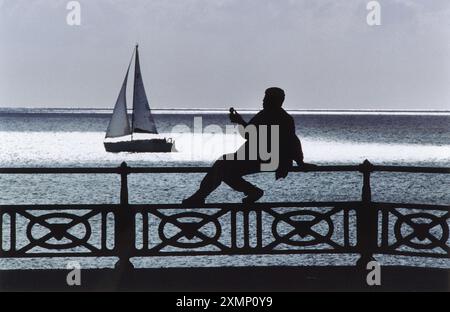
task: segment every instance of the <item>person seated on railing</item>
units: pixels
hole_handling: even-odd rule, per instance
[[[263,109],[247,123],[232,107],[230,111],[230,121],[244,127],[246,132],[248,128],[256,129],[256,136],[249,135],[248,140],[236,153],[225,155],[215,162],[210,171],[202,181],[199,190],[182,202],[186,205],[204,204],[207,196],[212,193],[223,181],[235,190],[245,194],[244,203],[253,203],[262,197],[265,192],[244,179],[243,176],[264,171],[275,171],[276,180],[286,177],[294,161],[300,166],[304,166],[302,148],[301,143],[295,132],[295,125],[294,120],[282,107],[285,97],[284,91],[279,88],[270,88],[266,90],[263,102]],[[261,152],[251,154],[255,148],[261,149],[260,145],[266,144],[266,151],[277,152],[277,162],[274,168],[270,170],[262,169],[264,165],[268,166],[268,159],[261,156]],[[274,140],[273,132],[278,133]],[[266,130],[262,132],[264,125]]]

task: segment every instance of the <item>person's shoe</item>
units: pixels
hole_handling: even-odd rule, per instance
[[[205,198],[195,194],[187,198],[182,201],[182,204],[187,206],[204,205],[205,203]]]
[[[254,203],[258,200],[264,195],[264,191],[260,189],[258,189],[252,192],[246,195],[248,196],[246,197],[241,201],[245,204],[249,204]]]

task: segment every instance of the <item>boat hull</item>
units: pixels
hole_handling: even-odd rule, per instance
[[[112,153],[128,152],[135,153],[165,153],[176,152],[176,150],[173,142],[170,142],[164,139],[152,139],[150,140],[139,140],[116,142],[104,142],[104,146],[106,151]]]

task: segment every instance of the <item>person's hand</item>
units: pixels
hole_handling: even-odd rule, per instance
[[[297,164],[300,167],[304,166],[305,163],[304,162],[303,155],[302,154],[298,154],[294,159],[294,160]]]
[[[237,112],[232,108],[231,107],[229,117],[231,122],[234,123],[241,124],[241,125],[245,124],[244,120],[243,119],[239,113]]]

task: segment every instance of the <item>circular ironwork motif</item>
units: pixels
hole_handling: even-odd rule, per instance
[[[284,214],[274,220],[272,227],[272,232],[275,239],[289,245],[304,247],[302,246],[311,246],[327,242],[331,237],[334,231],[334,226],[330,216],[324,217],[324,215],[318,212],[312,211],[293,211]],[[285,235],[280,234],[277,226],[283,222],[288,224],[295,229],[289,233],[296,232],[292,235],[287,234]],[[322,222],[326,222],[327,226],[327,233],[324,235],[317,232],[312,229],[313,226]],[[305,221],[299,221],[293,220],[294,217],[311,216],[313,220]],[[294,240],[291,238],[298,236],[302,238],[309,236],[313,237],[315,239],[309,240]],[[289,222],[286,221],[288,218]]]
[[[31,244],[50,250],[60,250],[78,247],[87,242],[91,236],[92,230],[88,220],[76,215],[67,213],[53,213],[35,217],[30,221],[27,228],[27,236]],[[84,229],[84,236],[80,238],[72,235],[67,231],[79,225],[82,225]],[[49,230],[49,233],[37,238],[33,236],[33,230],[36,226],[40,226]],[[54,237],[58,241],[60,241],[65,238],[71,241],[68,243],[54,244],[47,242]],[[50,223],[52,219],[64,219],[69,222],[64,223]],[[42,238],[47,237],[45,240]]]
[[[191,249],[203,247],[209,245],[218,240],[221,234],[221,226],[218,220],[209,215],[196,212],[185,212],[164,217],[161,222],[158,230],[161,241],[165,242],[170,241],[169,245],[180,248]],[[214,228],[214,235],[209,236],[201,232],[200,229],[210,224],[212,224]],[[171,237],[167,237],[164,231],[170,225],[176,227],[179,231]],[[191,241],[195,237],[201,240],[194,242],[184,242],[179,240],[184,237]],[[186,218],[197,219],[199,222],[187,222],[179,221]],[[172,238],[178,236],[176,240]]]
[[[446,245],[449,237],[449,228],[445,219],[428,213],[418,213],[404,216],[398,219],[395,225],[395,236],[398,241],[404,241],[403,244],[415,249],[433,249],[442,245]],[[413,234],[409,239],[407,236],[403,236],[402,229],[403,225],[407,225],[413,229]],[[440,239],[430,232],[434,227],[438,227],[443,231]],[[420,223],[413,221],[416,219],[426,219],[431,221],[428,223]],[[425,243],[412,242],[416,238]],[[429,242],[425,242],[428,238]]]

